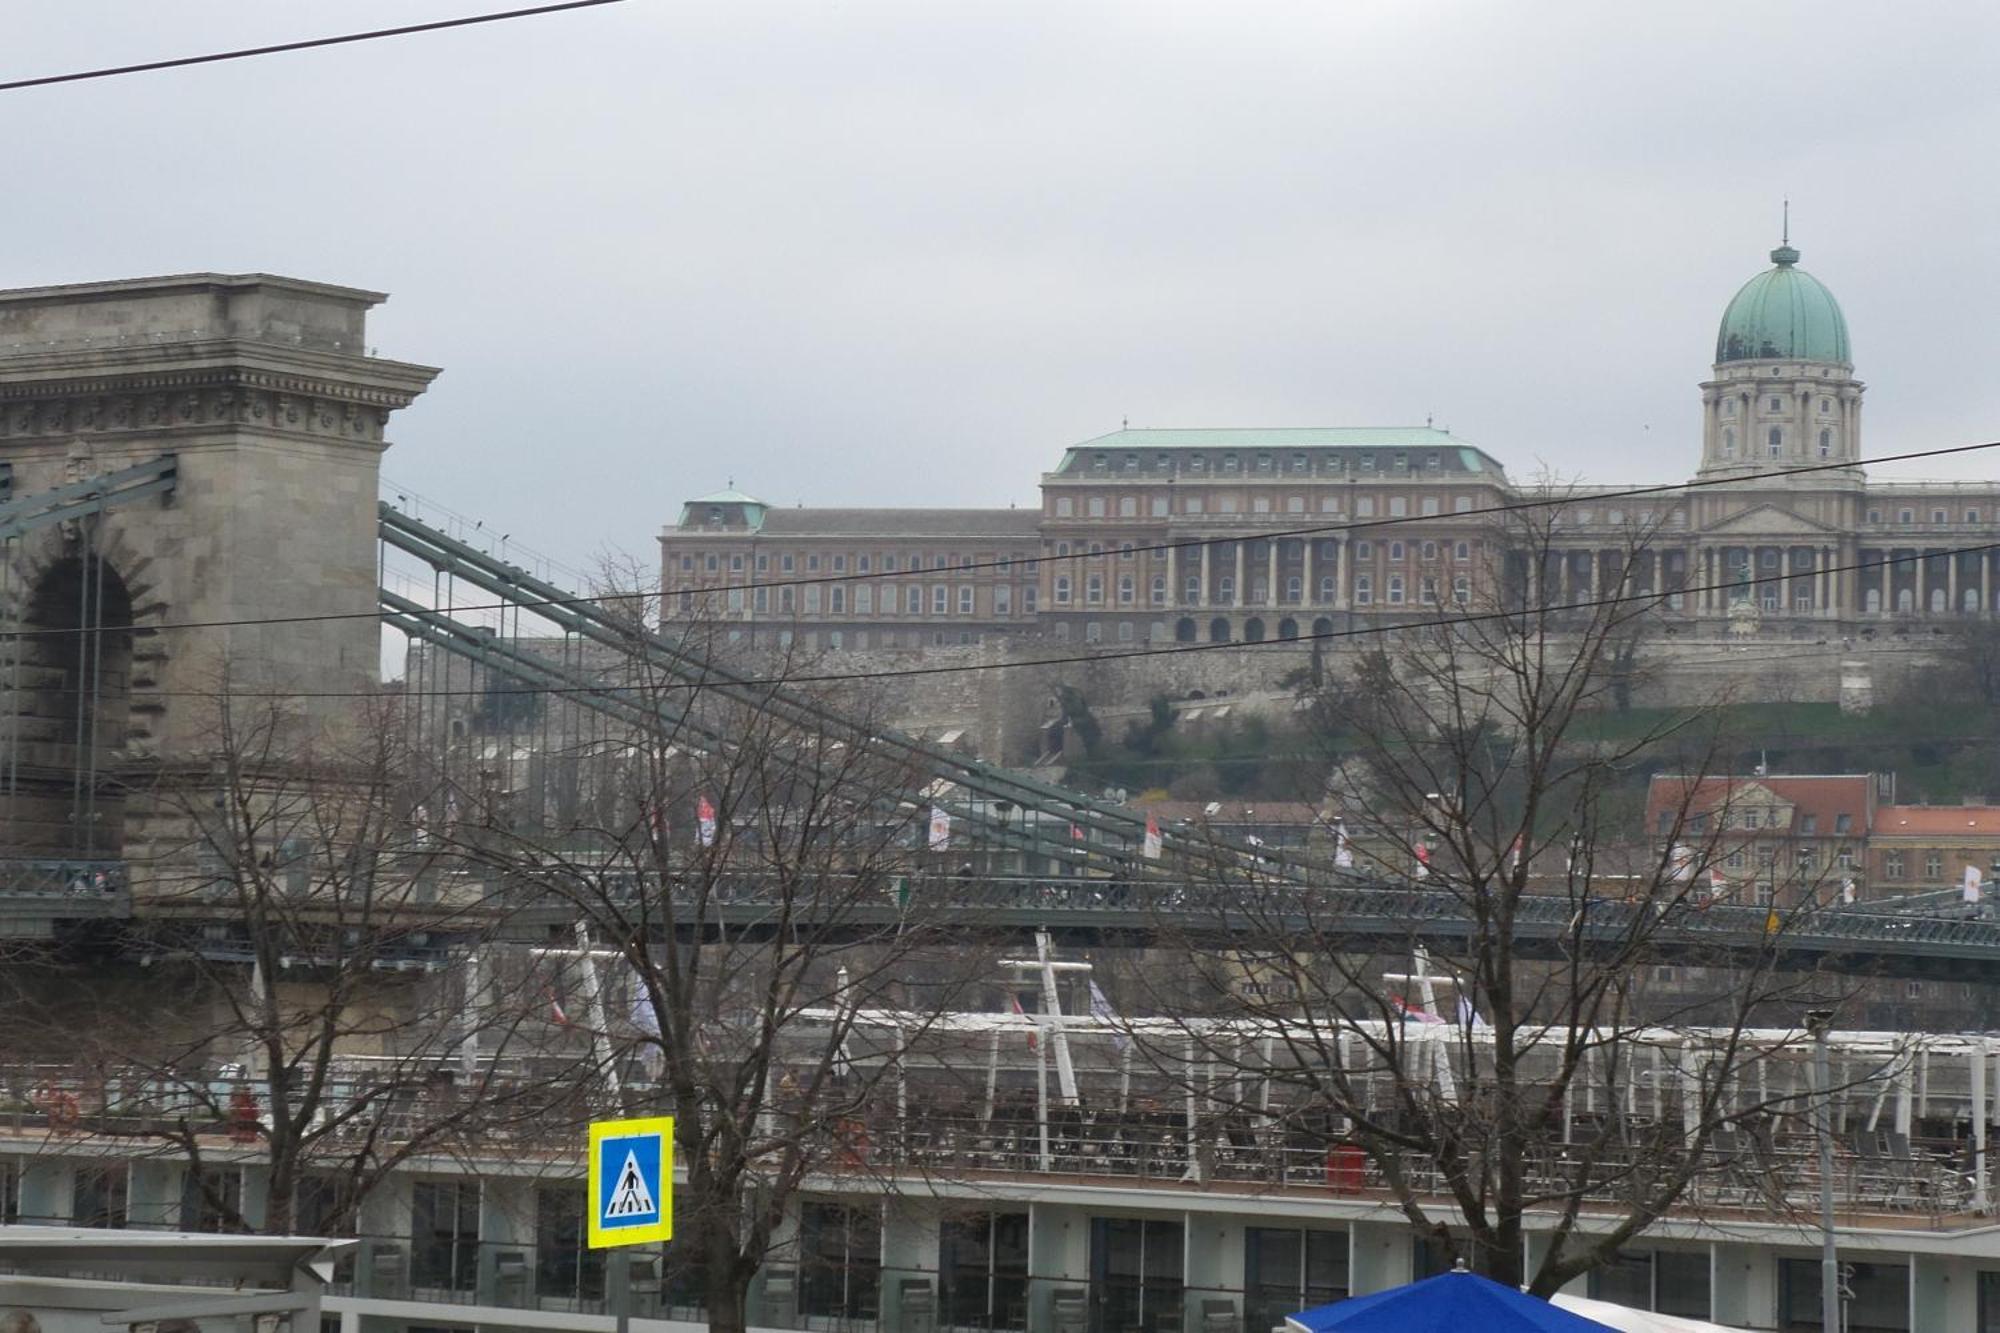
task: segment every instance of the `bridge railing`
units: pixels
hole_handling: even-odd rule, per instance
[[[899,1122],[839,1122],[829,1127],[824,1157],[833,1173],[884,1173],[951,1179],[1034,1176],[1103,1180],[1180,1189],[1320,1191],[1336,1197],[1389,1199],[1393,1191],[1379,1163],[1355,1147],[1203,1122],[1192,1131],[1172,1115],[1070,1115],[1044,1129],[1034,1121],[992,1122],[970,1118],[926,1117]],[[1942,1219],[1974,1210],[1972,1183],[1960,1164],[1962,1143],[1902,1144],[1901,1155],[1858,1154],[1844,1142],[1836,1156],[1831,1183],[1836,1207],[1855,1212]],[[1819,1198],[1820,1180],[1816,1149],[1808,1135],[1778,1145],[1709,1147],[1678,1209],[1788,1214]],[[1576,1173],[1581,1149],[1551,1142],[1528,1155],[1526,1189],[1553,1199],[1577,1193],[1590,1202],[1616,1204],[1628,1200],[1633,1180],[1665,1173],[1685,1159],[1651,1141],[1597,1147],[1587,1178]],[[1434,1160],[1418,1152],[1398,1156],[1397,1171],[1417,1195],[1449,1196],[1451,1189]]]
[[[1309,923],[1332,935],[1349,928],[1380,934],[1382,922],[1404,923],[1413,934],[1471,919],[1467,894],[1447,889],[1345,882],[1309,885],[1260,881],[1119,879],[1084,876],[1046,877],[941,874],[908,877],[910,896],[899,901],[893,876],[880,876],[883,911],[898,905],[924,911],[1046,916],[1052,921],[1079,914],[1122,913],[1200,928],[1211,924],[1241,930]],[[1644,925],[1663,941],[1677,936],[1741,942],[1767,940],[1777,949],[1876,945],[1908,949],[1933,946],[2000,952],[2000,922],[1989,918],[1864,911],[1851,906],[1776,908],[1760,905],[1686,902],[1663,906],[1608,897],[1576,899],[1564,894],[1528,894],[1515,901],[1515,930],[1543,937],[1574,933],[1589,937],[1618,936]],[[728,875],[702,885],[700,891],[713,905],[750,911],[780,901],[755,875]],[[851,911],[867,899],[852,892],[826,897]],[[637,894],[640,884],[628,878],[622,892]]]
[[[105,915],[121,913],[128,900],[127,870],[124,861],[104,859],[48,858],[0,858],[0,901],[11,900],[16,907],[45,904],[58,915]]]

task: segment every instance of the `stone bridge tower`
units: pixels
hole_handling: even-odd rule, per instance
[[[364,321],[383,294],[280,277],[207,273],[0,292],[0,500],[13,503],[171,454],[172,488],[100,513],[0,534],[0,856],[116,858],[147,840],[159,806],[141,794],[160,776],[204,766],[214,747],[214,702],[226,680],[235,689],[335,695],[368,688],[378,680],[376,525],[378,464],[390,415],[425,390],[437,370],[371,356]]]

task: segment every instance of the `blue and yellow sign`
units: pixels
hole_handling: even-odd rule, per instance
[[[672,1116],[591,1123],[588,1130],[588,1247],[603,1248],[668,1240],[672,1236],[673,1120]]]

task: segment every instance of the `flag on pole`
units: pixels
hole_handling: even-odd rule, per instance
[[[1518,872],[1522,865],[1525,853],[1525,834],[1518,834],[1512,843],[1511,852],[1514,871]]]
[[[1668,860],[1670,877],[1677,882],[1686,882],[1692,879],[1694,873],[1695,857],[1693,851],[1684,844],[1675,844],[1670,851]]]
[[[1147,859],[1156,860],[1160,858],[1162,850],[1162,834],[1156,816],[1149,811],[1146,821],[1144,837],[1142,845],[1142,854]]]
[[[1419,844],[1415,850],[1416,865],[1414,875],[1417,880],[1426,880],[1430,873],[1431,851],[1427,845]]]
[[[544,986],[544,992],[550,1006],[552,1021],[559,1026],[570,1027],[570,1020],[553,986]]]
[[[1018,994],[1010,991],[1009,998],[1013,1014],[1019,1017],[1025,1022],[1030,1022],[1020,1003]],[[1032,1051],[1038,1050],[1038,1040],[1035,1029],[1031,1026],[1027,1035],[1028,1048]]]
[[[1081,825],[1073,822],[1070,826],[1070,834],[1072,841],[1081,842],[1085,841],[1085,834]]]
[[[1354,865],[1354,855],[1351,841],[1342,820],[1336,824],[1335,865],[1341,869],[1352,869]]]
[[[1977,866],[1968,864],[1965,868],[1963,883],[1963,901],[1968,904],[1977,905],[1982,901],[1982,874]]]
[[[1093,977],[1089,982],[1090,1010],[1092,1017],[1115,1028],[1118,1017],[1096,981]],[[1122,1054],[1129,1044],[1129,1040],[1120,1032],[1114,1031],[1113,1040],[1115,1048]]]
[[[1856,899],[1856,885],[1852,876],[1847,876],[1842,879],[1841,892],[1841,901],[1843,905],[1852,905]]]
[[[1725,876],[1719,868],[1711,867],[1708,873],[1710,899],[1720,899],[1728,896],[1728,884]]]
[[[949,814],[940,806],[935,806],[931,809],[928,832],[928,846],[930,850],[936,852],[948,850],[950,845],[950,832],[951,822]]]
[[[715,844],[717,833],[717,813],[715,808],[705,795],[700,795],[697,802],[697,833],[698,845],[704,848],[711,847]]]

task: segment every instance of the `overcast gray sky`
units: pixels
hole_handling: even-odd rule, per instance
[[[0,228],[0,286],[198,270],[268,270],[393,292],[371,329],[382,353],[446,368],[429,395],[397,419],[386,475],[571,561],[614,547],[642,555],[681,501],[727,480],[778,504],[1026,504],[1065,446],[1118,426],[1420,424],[1428,413],[1526,475],[1541,464],[1593,481],[1680,479],[1696,459],[1698,395],[1722,306],[1777,241],[1780,196],[1793,199],[1793,242],[1844,305],[1869,397],[1863,448],[1874,455],[2000,437],[1996,352],[2000,6],[1847,4],[979,3],[628,3],[465,30],[0,96],[8,180]],[[7,0],[0,79],[502,9],[523,0]],[[2000,475],[2000,454],[1910,470],[1923,475]]]

